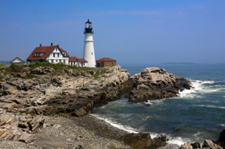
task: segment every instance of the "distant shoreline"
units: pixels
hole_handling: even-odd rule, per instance
[[[164,64],[196,64],[192,62],[164,62],[166,63],[161,63]]]

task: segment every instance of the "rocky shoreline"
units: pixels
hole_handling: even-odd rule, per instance
[[[110,101],[117,100],[120,95],[127,93],[126,96],[130,102],[140,102],[177,96],[178,92],[186,89],[190,89],[191,85],[189,81],[185,79],[166,72],[166,70],[154,67],[144,69],[141,73],[137,74],[131,79],[129,74],[119,66],[108,69],[85,69],[85,70],[62,66],[61,69],[54,69],[55,67],[44,66],[38,67],[14,67],[6,69],[0,70],[0,137],[1,143],[0,148],[26,148],[75,148],[79,149],[84,148],[110,148],[114,149],[119,148],[157,148],[165,146],[167,140],[163,135],[154,139],[147,133],[129,134],[129,133],[118,129],[87,114],[91,112],[94,106],[105,104]]]

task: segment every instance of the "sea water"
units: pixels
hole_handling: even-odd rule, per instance
[[[222,129],[225,128],[225,64],[150,64],[148,65],[122,65],[122,69],[127,69],[131,76],[139,72],[146,67],[154,67],[165,68],[167,72],[172,73],[178,76],[182,76],[191,81],[192,85],[194,88],[190,90],[185,90],[176,97],[171,98],[167,98],[160,100],[150,101],[146,102],[152,106],[146,106],[146,103],[131,103],[122,95],[119,100],[111,102],[104,106],[93,109],[93,116],[103,120],[115,127],[122,129],[126,131],[135,133],[140,132],[149,132],[152,138],[162,135],[166,135],[169,139],[168,143],[180,145],[185,143],[198,142],[202,143],[206,139],[217,140]]]

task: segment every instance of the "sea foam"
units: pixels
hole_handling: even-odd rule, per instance
[[[218,86],[214,85],[217,83],[214,81],[207,81],[195,80],[189,79],[191,83],[193,88],[192,88],[189,90],[185,90],[181,92],[179,92],[178,98],[191,98],[189,99],[197,98],[201,98],[203,94],[208,93],[218,92],[221,91],[225,90],[225,88],[220,87],[222,86]]]
[[[170,140],[166,143],[170,144],[174,144],[179,146],[186,143],[186,142],[190,142],[191,141],[185,138],[177,137],[172,137],[171,135],[163,133],[156,133],[150,132],[150,135],[152,139],[156,138],[157,137],[162,136],[162,135],[167,137]],[[93,116],[99,119],[104,121],[114,127],[128,132],[131,133],[137,133],[141,131],[139,130],[138,130],[129,126],[126,126],[118,123],[114,121],[107,118],[103,118],[99,116],[96,114],[90,114]]]
[[[131,133],[138,133],[138,131],[131,127],[122,125],[122,124],[117,123],[112,120],[105,118],[103,118],[99,116],[96,114],[90,114],[93,116],[99,119],[104,121],[114,127],[128,132]]]
[[[194,106],[203,107],[212,108],[225,109],[225,107],[218,106],[210,105],[192,105]]]

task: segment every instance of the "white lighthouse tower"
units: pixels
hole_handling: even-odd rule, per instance
[[[94,34],[92,30],[93,28],[92,29],[92,24],[89,20],[88,18],[88,20],[85,24],[85,28],[84,35],[85,33],[84,48],[84,53],[83,57],[87,62],[88,60],[87,67],[96,67],[95,55],[94,50],[93,38],[93,34]]]

